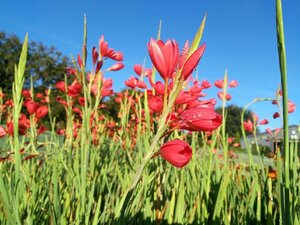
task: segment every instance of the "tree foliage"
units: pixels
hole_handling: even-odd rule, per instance
[[[230,136],[242,136],[241,129],[242,126],[241,121],[241,117],[243,109],[243,108],[233,104],[232,104],[226,107],[226,133]],[[247,119],[252,119],[252,113],[250,110],[246,110],[244,116],[244,121],[249,120]],[[215,109],[218,113],[222,113],[222,109],[223,108],[219,107]]]
[[[30,78],[32,75],[33,84],[35,88],[48,87],[51,85],[55,84],[55,82],[59,80],[63,80],[66,69],[70,64],[70,60],[54,47],[48,47],[41,43],[32,41],[29,44],[26,69],[25,74],[25,87],[30,88]],[[1,77],[0,82],[0,86],[4,92],[9,94],[11,91],[12,83],[14,79],[14,67],[18,60],[20,52],[22,47],[22,43],[19,38],[15,35],[9,35],[2,31],[0,34],[0,73]]]

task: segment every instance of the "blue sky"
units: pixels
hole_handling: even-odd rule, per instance
[[[66,56],[76,55],[81,52],[83,27],[83,15],[86,14],[88,25],[88,49],[90,54],[92,46],[97,46],[99,37],[103,34],[111,47],[124,53],[125,70],[105,75],[114,79],[114,89],[119,90],[124,87],[124,80],[134,73],[132,69],[134,64],[141,63],[146,59],[146,66],[150,66],[146,45],[151,37],[156,37],[159,21],[162,20],[162,40],[173,38],[182,46],[187,39],[192,40],[205,14],[207,13],[207,21],[202,41],[206,43],[207,48],[198,68],[198,76],[200,80],[207,79],[212,82],[223,77],[226,68],[228,72],[229,80],[234,79],[238,80],[240,86],[229,91],[232,96],[232,103],[243,106],[258,97],[274,97],[276,89],[280,84],[280,79],[276,39],[275,18],[275,1],[269,0],[229,0],[225,1],[207,0],[164,0],[126,0],[97,1],[91,0],[46,0],[10,1],[0,0],[0,18],[1,30],[17,35],[22,39],[28,31],[30,40],[39,41],[49,46],[53,45],[63,52]],[[300,119],[299,113],[300,99],[299,95],[300,75],[300,5],[298,0],[283,1],[283,7],[287,60],[289,99],[296,103],[296,112],[290,115],[290,123],[299,125]],[[277,109],[268,102],[262,102],[251,107],[261,119],[268,118],[270,122],[269,126],[260,128],[263,130],[267,127],[274,128],[280,126],[280,120],[273,120],[272,115]],[[207,98],[216,97],[217,89],[213,88],[207,92]]]

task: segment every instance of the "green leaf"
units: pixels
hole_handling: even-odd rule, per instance
[[[191,54],[195,53],[194,52],[198,47],[200,43],[204,29],[206,21],[206,15],[205,15],[203,20],[202,21],[202,22],[196,34],[192,43],[189,51],[187,59]]]

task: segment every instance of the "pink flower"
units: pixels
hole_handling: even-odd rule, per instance
[[[214,82],[214,85],[218,88],[222,89],[224,85],[224,81],[222,80],[218,80]]]
[[[125,84],[126,86],[132,88],[130,89],[135,89],[135,88],[137,84],[137,78],[136,78],[132,76],[127,80],[126,79]]]
[[[168,142],[161,146],[159,153],[160,156],[171,164],[176,167],[181,168],[188,164],[192,156],[192,148],[185,142],[181,140],[171,140],[173,141],[168,141]]]
[[[269,123],[268,119],[264,119],[260,121],[260,125],[265,125]]]
[[[207,89],[211,87],[212,86],[209,82],[208,80],[203,80],[201,84],[201,86],[205,89]]]
[[[244,129],[249,132],[253,132],[253,125],[252,121],[248,119],[248,121],[247,122],[243,122]]]
[[[222,92],[218,92],[218,96],[220,100],[224,100],[224,98],[228,101],[232,100],[231,99],[231,95],[227,93],[224,97],[224,93]]]
[[[120,62],[118,62],[112,66],[107,70],[110,71],[116,71],[120,70],[124,68],[124,64]]]
[[[222,121],[222,116],[215,112],[213,109],[200,107],[195,107],[197,108],[188,109],[181,113],[179,117],[180,121],[180,127],[181,129],[185,129],[191,131],[211,131],[216,129],[221,125]]]
[[[0,127],[0,138],[1,138],[5,136],[6,136],[6,132],[4,128],[1,126]]]
[[[134,65],[134,70],[137,75],[141,76],[142,72],[143,69],[141,65],[137,64]]]
[[[152,62],[154,66],[165,81],[168,81],[169,79],[173,74],[176,69],[178,63],[179,57],[179,50],[177,42],[168,40],[165,44],[162,40],[156,41],[152,38],[148,44],[148,51]]]
[[[288,103],[288,113],[293,113],[294,112],[296,108],[296,104],[289,100]]]
[[[236,80],[232,80],[229,84],[229,87],[237,87],[238,86],[238,82]]]
[[[114,50],[113,49],[109,49],[108,47],[108,43],[104,41],[104,36],[102,35],[99,41],[99,46],[100,52],[102,57],[109,57],[113,54]]]
[[[123,60],[123,56],[122,52],[114,52],[110,58],[116,61],[122,61]]]
[[[96,47],[93,47],[92,52],[92,56],[93,64],[95,65],[98,60],[99,55]]]

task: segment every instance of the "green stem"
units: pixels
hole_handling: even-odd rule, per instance
[[[288,116],[288,93],[287,82],[286,59],[285,45],[284,36],[284,29],[283,24],[282,7],[281,0],[276,0],[276,16],[277,38],[277,43],[279,59],[280,70],[281,78],[282,96],[283,102],[283,126],[284,148],[284,191],[284,203],[282,212],[285,217],[283,220],[283,224],[291,224],[290,215],[289,210],[290,212],[290,201],[289,197],[290,189],[290,185],[289,162],[289,151]]]

